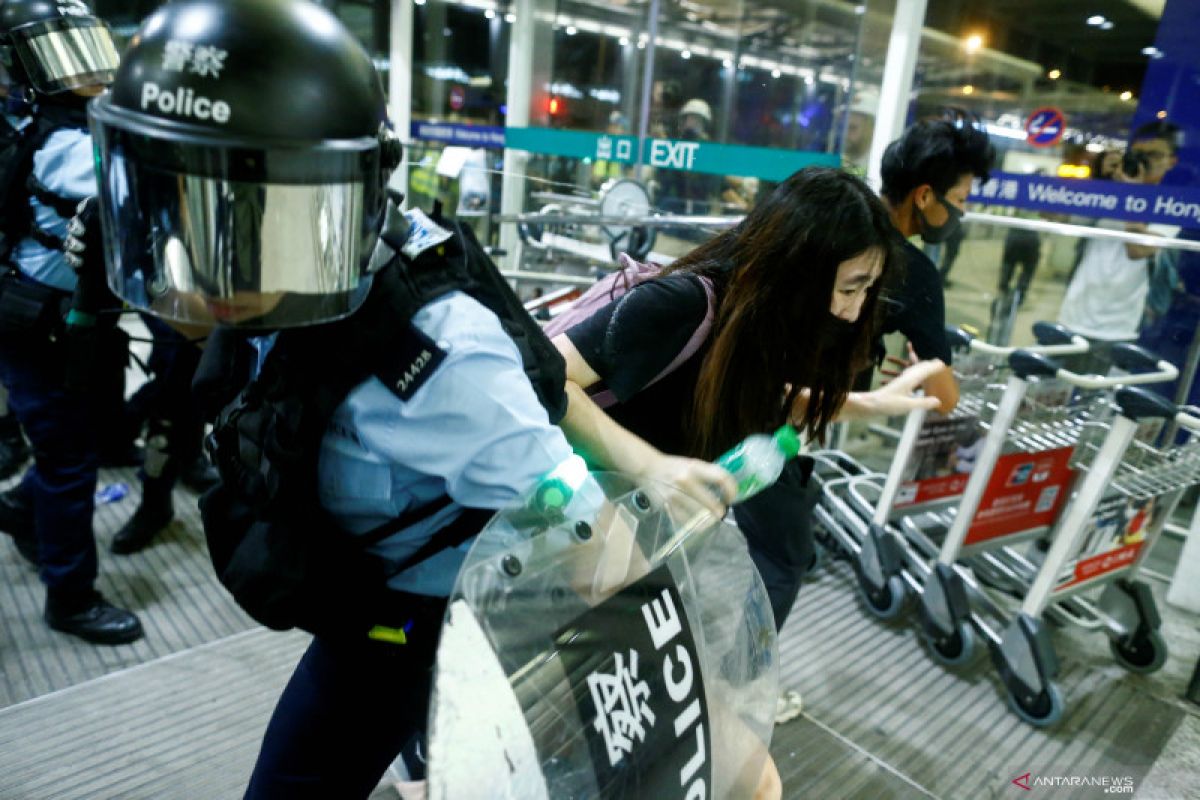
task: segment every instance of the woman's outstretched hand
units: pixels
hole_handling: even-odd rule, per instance
[[[927,409],[936,409],[939,405],[938,398],[930,396],[919,396],[914,394],[928,379],[945,369],[945,365],[939,358],[917,362],[905,369],[885,385],[878,389],[861,396],[865,399],[870,398],[869,407],[872,414],[886,416],[903,415],[920,408]]]

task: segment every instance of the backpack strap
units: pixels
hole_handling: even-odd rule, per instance
[[[705,315],[679,353],[653,378],[642,389],[648,388],[672,373],[698,352],[708,337],[715,319],[716,298],[712,280],[706,276],[697,276],[705,292],[707,304]],[[611,390],[605,389],[590,397],[602,410],[617,404],[617,398]]]
[[[461,514],[450,523],[434,532],[430,539],[402,562],[388,566],[388,578],[393,577],[423,562],[442,551],[454,548],[478,534],[496,512],[489,509],[465,508]],[[379,528],[390,528],[389,535],[412,525],[407,514],[390,522]],[[451,501],[448,495],[430,505],[437,507],[422,517],[427,517],[449,505]]]

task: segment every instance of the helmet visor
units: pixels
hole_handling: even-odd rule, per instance
[[[369,287],[366,265],[375,236],[376,191],[364,177],[368,167],[360,163],[339,177],[272,179],[266,168],[258,181],[172,168],[130,153],[144,148],[130,141],[138,136],[103,125],[92,124],[99,158],[99,185],[109,285],[116,294],[134,306],[161,317],[187,323],[228,325],[253,329],[274,329],[329,321],[350,314],[361,304]],[[277,160],[268,149],[249,155],[243,149],[237,157],[226,151],[226,162],[268,164],[278,160],[303,162],[303,154],[291,153]],[[191,144],[192,160],[214,166],[222,149]],[[372,152],[342,152],[338,157],[348,165],[376,159]]]
[[[90,86],[104,86],[111,82],[119,65],[119,55],[107,24],[96,18],[83,17],[50,20],[23,26],[11,32],[14,48],[33,88],[44,94],[52,94]]]

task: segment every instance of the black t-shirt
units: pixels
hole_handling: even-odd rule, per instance
[[[616,421],[663,452],[677,455],[687,453],[687,427],[701,365],[710,345],[707,341],[690,358],[655,384],[646,386],[680,354],[707,314],[708,297],[699,277],[678,273],[644,282],[565,333],[584,359],[601,378],[605,387],[615,395],[618,403],[606,410]]]
[[[882,333],[886,335],[899,330],[911,343],[918,357],[922,359],[938,358],[947,364],[951,364],[951,351],[945,335],[945,307],[941,276],[936,266],[923,252],[907,240],[902,240],[901,250],[903,262],[903,272],[895,283],[889,282],[885,292],[885,312]]]

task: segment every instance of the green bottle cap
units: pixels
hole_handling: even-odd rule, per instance
[[[801,442],[797,431],[792,425],[784,425],[777,430],[774,434],[774,439],[777,445],[780,449],[789,458],[795,457],[799,453],[801,446]]]

